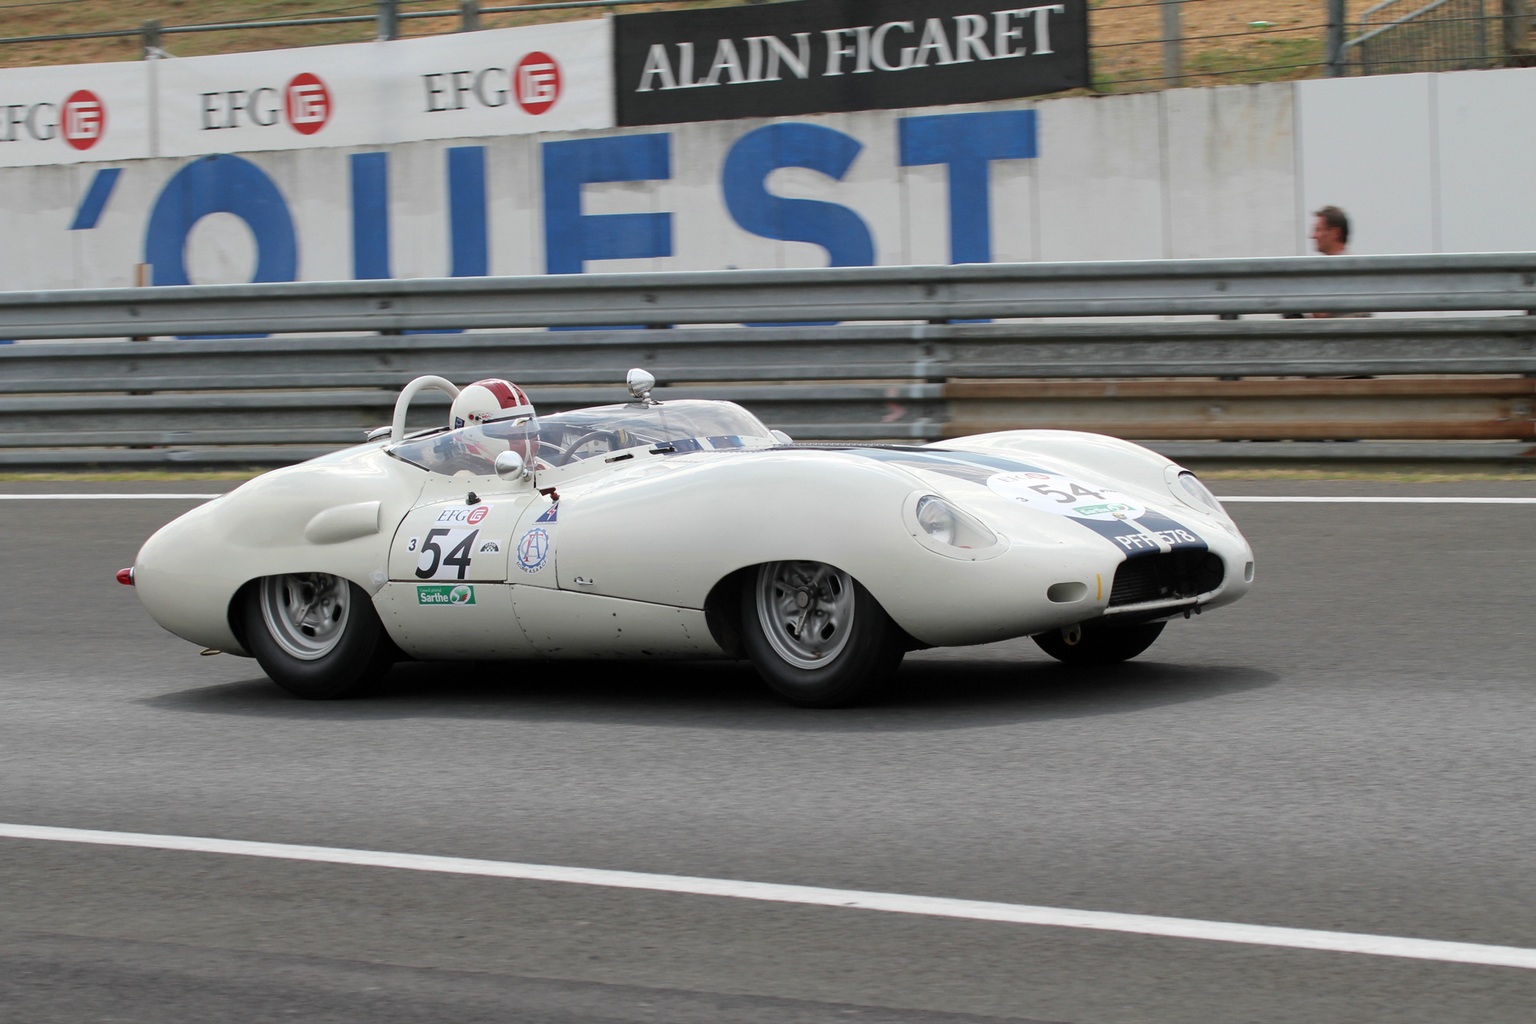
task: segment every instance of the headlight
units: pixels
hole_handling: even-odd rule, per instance
[[[1225,520],[1229,518],[1224,508],[1214,494],[1191,471],[1181,470],[1169,481],[1170,488],[1179,499],[1189,506],[1217,516]]]
[[[990,548],[998,543],[996,535],[982,523],[956,508],[949,501],[934,495],[930,495],[920,498],[916,507],[916,522],[928,538],[940,544],[965,549],[979,549]]]

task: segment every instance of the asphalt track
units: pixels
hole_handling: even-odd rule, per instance
[[[5,589],[0,614],[0,1022],[156,1021],[885,1022],[1008,1020],[1130,1024],[1210,1022],[1521,1022],[1535,1019],[1536,944],[1536,671],[1533,667],[1536,483],[1424,485],[1218,481],[1223,495],[1526,498],[1527,502],[1232,502],[1259,561],[1256,590],[1237,606],[1173,626],[1146,656],[1113,672],[1065,671],[1024,642],[910,655],[891,694],[859,710],[811,713],[777,705],[743,665],[403,665],[368,699],[317,705],[286,699],[249,661],[199,653],[155,627],[112,576],[149,532],[195,499],[0,499]],[[166,485],[9,483],[0,495],[167,491]]]

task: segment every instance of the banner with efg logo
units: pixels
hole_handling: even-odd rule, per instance
[[[0,70],[0,166],[23,166],[149,157],[149,79],[142,64],[123,63]]]
[[[583,21],[398,40],[164,60],[158,61],[158,155],[171,156],[386,144],[442,138],[475,137],[612,127],[610,32],[604,20]]]
[[[1089,86],[1087,0],[1022,5],[1001,0],[785,0],[771,4],[615,16],[614,42],[618,124],[625,126],[955,104],[1021,97]]]

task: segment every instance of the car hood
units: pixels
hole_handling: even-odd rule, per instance
[[[828,447],[849,457],[874,460],[911,476],[1004,533],[1068,522],[1100,536],[1126,556],[1172,550],[1202,550],[1208,547],[1205,534],[1218,524],[1213,517],[1197,512],[1172,496],[1164,485],[1154,489],[1127,481],[1108,482],[1109,478],[1067,459],[1005,453],[923,447]]]

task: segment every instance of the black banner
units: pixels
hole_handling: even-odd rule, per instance
[[[1001,0],[787,0],[768,4],[615,16],[617,123],[625,126],[976,102],[1041,94],[1089,85],[1087,0],[1020,6]]]

